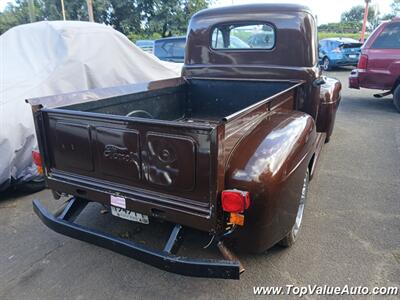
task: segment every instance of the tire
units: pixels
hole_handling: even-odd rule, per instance
[[[303,180],[303,186],[301,191],[299,205],[295,223],[290,231],[278,244],[284,247],[289,247],[293,245],[297,239],[299,234],[303,217],[305,205],[307,198],[309,183],[309,169],[307,169],[307,171]]]
[[[328,57],[324,57],[322,63],[322,68],[324,71],[328,71],[331,70],[331,65],[330,61]]]
[[[394,105],[399,113],[400,113],[400,85],[398,85],[395,90],[393,94],[393,101]]]
[[[329,137],[326,137],[325,142],[325,144],[329,143],[330,139],[330,135]]]
[[[38,179],[37,179],[27,182],[24,183],[19,186],[18,189],[25,193],[29,193],[29,194],[38,192],[42,190],[46,187],[44,178],[40,178]]]

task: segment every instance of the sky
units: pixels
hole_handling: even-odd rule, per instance
[[[264,3],[296,3],[303,4],[309,7],[317,17],[318,23],[322,24],[340,21],[340,17],[343,12],[348,10],[352,7],[358,5],[364,5],[365,1],[363,0],[214,0],[213,7],[226,6],[234,4]],[[372,0],[370,5],[376,6],[381,14],[383,15],[390,12],[390,5],[392,2],[392,0]]]
[[[360,5],[364,5],[364,0],[214,0],[213,7],[224,6],[235,4],[260,3],[297,3],[304,4],[311,8],[314,14],[316,14],[318,19],[318,23],[321,24],[333,22],[339,22],[341,14],[345,11],[350,9],[353,6]],[[371,5],[376,6],[381,13],[383,15],[390,12],[390,5],[392,2],[392,0],[372,0]],[[2,11],[8,2],[15,2],[11,0],[0,0],[0,11]]]

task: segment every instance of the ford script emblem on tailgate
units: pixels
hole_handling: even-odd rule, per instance
[[[136,163],[135,158],[135,154],[134,152],[130,152],[127,148],[123,147],[119,147],[114,145],[106,145],[103,153],[105,158],[132,163]]]

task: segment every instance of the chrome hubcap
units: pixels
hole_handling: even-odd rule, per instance
[[[302,188],[300,201],[295,223],[293,229],[293,234],[294,238],[298,234],[301,224],[304,211],[305,204],[307,193],[307,186],[308,176],[305,176],[303,183],[303,187]]]

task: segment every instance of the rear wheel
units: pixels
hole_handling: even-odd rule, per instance
[[[301,191],[298,209],[295,222],[291,230],[279,243],[281,246],[288,247],[292,246],[295,242],[298,236],[300,230],[304,212],[305,205],[307,197],[309,184],[309,171],[307,168],[307,171],[303,180],[303,186]]]
[[[42,177],[35,179],[24,183],[19,186],[18,189],[25,193],[29,193],[29,194],[38,192],[42,190],[46,187],[44,178]]]
[[[331,65],[330,61],[328,57],[324,57],[322,66],[323,68],[323,70],[327,71],[331,70]]]
[[[398,85],[395,90],[393,94],[393,102],[395,106],[399,113],[400,113],[400,85]]]

